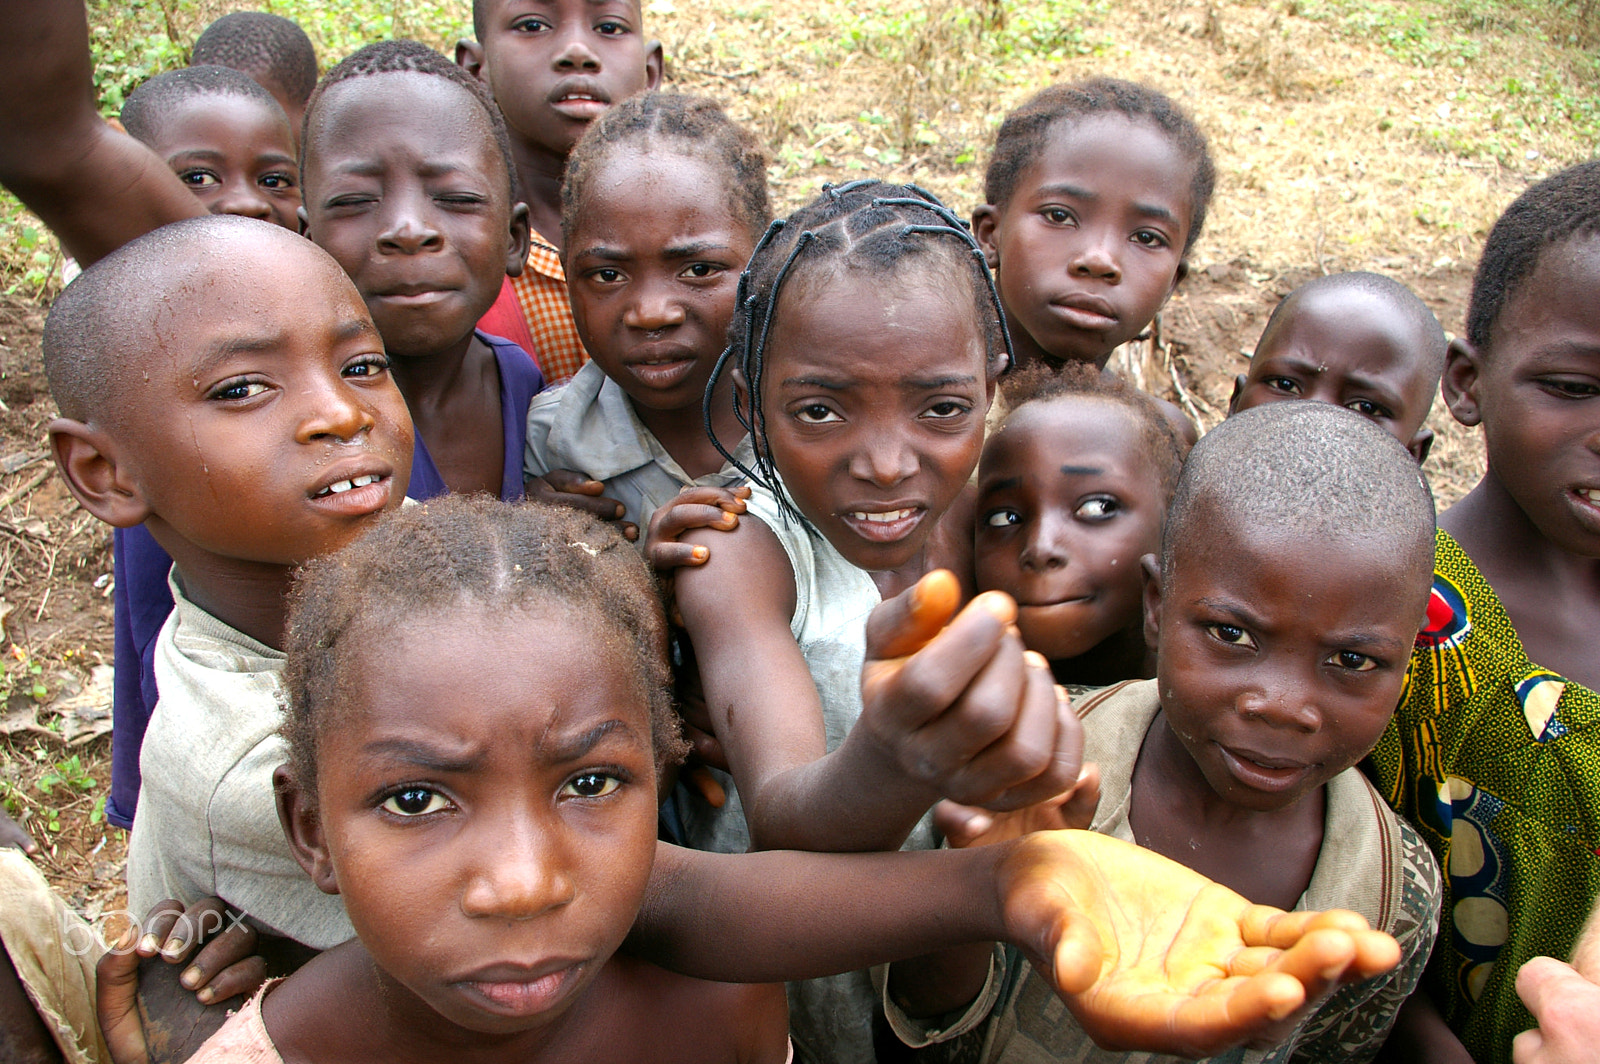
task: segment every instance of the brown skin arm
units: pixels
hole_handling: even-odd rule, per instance
[[[165,163],[144,145],[107,125],[98,114],[93,96],[86,9],[81,0],[0,0],[0,25],[7,27],[0,39],[0,120],[0,181],[39,216],[84,267],[118,247],[164,224],[206,213],[198,199],[181,184]]]
[[[1116,839],[1080,831],[1059,831],[962,851],[858,854],[768,853],[733,855],[702,853],[659,843],[649,890],[627,946],[630,953],[684,974],[741,981],[806,978],[864,967],[967,942],[1006,940],[1017,944],[1062,997],[1086,1031],[1106,1048],[1136,1048],[1200,1058],[1241,1043],[1272,1045],[1334,988],[1388,971],[1399,961],[1399,945],[1351,912],[1289,913],[1254,904],[1159,855]]]
[[[1375,1064],[1471,1064],[1472,1057],[1446,1023],[1424,987],[1419,985],[1402,1006],[1389,1036],[1375,1060]]]

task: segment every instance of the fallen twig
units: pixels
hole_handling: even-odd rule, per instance
[[[0,496],[0,512],[29,494],[45,482],[54,472],[54,466],[50,465],[38,472],[22,485],[7,492],[4,496]]]

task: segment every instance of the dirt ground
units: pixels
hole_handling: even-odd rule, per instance
[[[777,207],[787,211],[825,182],[875,174],[923,183],[964,213],[979,202],[987,146],[1003,112],[1049,82],[1102,73],[1151,81],[1190,108],[1211,139],[1220,177],[1210,220],[1193,258],[1194,271],[1161,315],[1155,338],[1114,363],[1143,386],[1186,407],[1204,428],[1221,420],[1231,387],[1272,308],[1296,284],[1320,272],[1376,268],[1414,287],[1452,334],[1461,328],[1473,264],[1492,219],[1528,183],[1594,150],[1567,125],[1506,96],[1513,75],[1573,91],[1573,53],[1536,34],[1495,24],[1437,29],[1444,50],[1420,56],[1436,39],[1406,37],[1399,0],[1122,0],[1039,0],[1033,3],[818,0],[803,7],[788,0],[649,0],[646,15],[667,48],[671,86],[716,95],[768,142]],[[51,472],[43,427],[54,414],[38,356],[46,293],[0,296],[0,795],[45,849],[38,860],[64,897],[93,915],[119,908],[126,837],[96,816],[109,783],[110,541],[108,531],[79,509]],[[1431,423],[1439,438],[1426,468],[1443,508],[1482,476],[1481,443],[1436,405]],[[999,15],[980,32],[944,16],[969,10]],[[1047,48],[1022,48],[1043,34]],[[1356,17],[1378,20],[1365,34]]]

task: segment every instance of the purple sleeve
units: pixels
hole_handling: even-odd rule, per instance
[[[139,758],[143,737],[158,697],[152,665],[157,635],[174,606],[167,580],[172,560],[142,525],[113,531],[114,583],[114,657],[112,783],[106,804],[107,821],[129,829],[135,814],[140,784]]]

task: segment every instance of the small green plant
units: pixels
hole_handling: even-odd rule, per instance
[[[88,792],[93,790],[96,785],[96,780],[83,764],[80,755],[74,754],[69,757],[57,762],[40,776],[36,786],[43,792],[54,796],[55,787],[63,787],[69,792]]]

